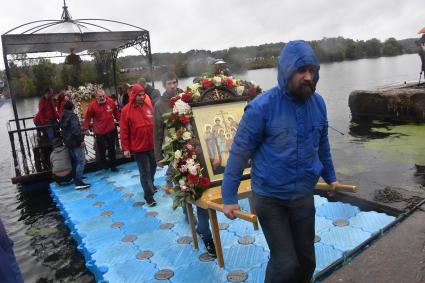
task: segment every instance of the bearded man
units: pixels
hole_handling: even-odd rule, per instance
[[[249,159],[252,159],[251,180],[255,209],[270,250],[270,257],[266,271],[265,282],[310,282],[315,266],[314,239],[315,213],[313,189],[321,176],[334,190],[338,184],[331,156],[328,134],[328,124],[325,103],[322,97],[314,91],[319,78],[319,62],[311,46],[304,41],[291,41],[282,50],[278,66],[278,85],[260,95],[248,104],[240,123],[230,151],[222,185],[224,212],[228,218],[234,219],[234,211],[239,209],[237,193],[243,171]]]

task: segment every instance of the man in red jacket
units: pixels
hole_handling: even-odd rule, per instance
[[[59,117],[56,107],[55,103],[52,98],[53,92],[52,88],[49,87],[45,89],[43,96],[39,101],[38,112],[33,119],[35,126],[50,126],[48,127],[44,127],[41,131],[47,136],[50,141],[52,141],[54,137],[57,124]]]
[[[153,207],[156,203],[153,197],[155,190],[153,183],[156,170],[156,162],[154,154],[153,129],[154,123],[154,110],[150,98],[146,95],[143,87],[139,84],[135,84],[132,88],[130,94],[129,103],[122,109],[120,123],[120,134],[121,146],[125,157],[129,158],[133,155],[137,163],[140,174],[140,180],[144,193],[144,197],[148,206]]]
[[[119,171],[116,167],[116,154],[115,150],[116,140],[116,130],[114,118],[119,122],[119,114],[117,106],[112,99],[106,96],[105,91],[100,87],[96,92],[96,98],[89,104],[83,124],[83,129],[87,134],[91,122],[93,119],[93,131],[96,137],[97,152],[99,156],[102,168],[107,168],[106,161],[106,149],[108,150],[109,164],[110,169],[114,172]]]

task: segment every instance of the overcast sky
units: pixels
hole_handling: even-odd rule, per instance
[[[243,46],[300,39],[310,40],[340,36],[356,39],[369,39],[375,37],[382,40],[391,37],[399,39],[417,37],[417,33],[425,24],[425,0],[356,0],[345,1],[339,0],[308,0],[300,1],[278,0],[148,0],[67,0],[67,4],[73,18],[104,18],[127,22],[149,30],[151,36],[152,52],[166,52],[187,51],[191,49],[205,49],[216,50],[236,46]],[[2,34],[14,27],[27,22],[43,19],[60,19],[63,0],[1,0],[0,34]],[[0,67],[4,67],[2,61]]]

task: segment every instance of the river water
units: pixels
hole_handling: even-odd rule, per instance
[[[407,191],[424,194],[424,180],[415,176],[415,164],[425,164],[425,124],[392,125],[376,121],[362,124],[352,122],[348,102],[349,93],[356,89],[368,89],[391,84],[418,80],[420,61],[417,55],[402,55],[402,56],[360,60],[326,64],[321,65],[320,78],[317,90],[324,98],[327,104],[329,124],[334,129],[329,129],[329,133],[335,165],[338,177],[341,181],[358,185],[360,190],[359,195],[368,198],[375,190],[389,186],[402,188]],[[15,244],[15,252],[26,282],[51,282],[68,281],[90,282],[94,280],[90,273],[85,269],[82,257],[76,250],[75,244],[52,201],[47,188],[30,192],[24,192],[10,183],[11,171],[10,147],[6,129],[6,120],[14,118],[10,102],[6,102],[0,109],[0,170],[0,216]],[[256,82],[266,89],[276,85],[277,69],[262,69],[249,71],[236,77]],[[32,99],[18,101],[19,116],[32,116],[37,110],[37,100]],[[179,80],[179,84],[182,89],[191,84],[193,77]],[[162,91],[160,83],[156,81],[156,86]]]

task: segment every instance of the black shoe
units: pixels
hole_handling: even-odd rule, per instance
[[[112,167],[111,170],[113,172],[117,172],[120,170],[118,168],[114,167]]]
[[[83,182],[79,182],[81,183],[77,183],[76,182],[75,187],[77,190],[86,189],[90,187],[90,184],[85,183]]]
[[[152,207],[156,206],[157,204],[155,200],[150,200],[152,201],[147,201],[147,206]]]
[[[208,240],[210,241],[205,241],[204,244],[207,251],[208,255],[215,258],[217,257],[215,247],[213,240]]]

